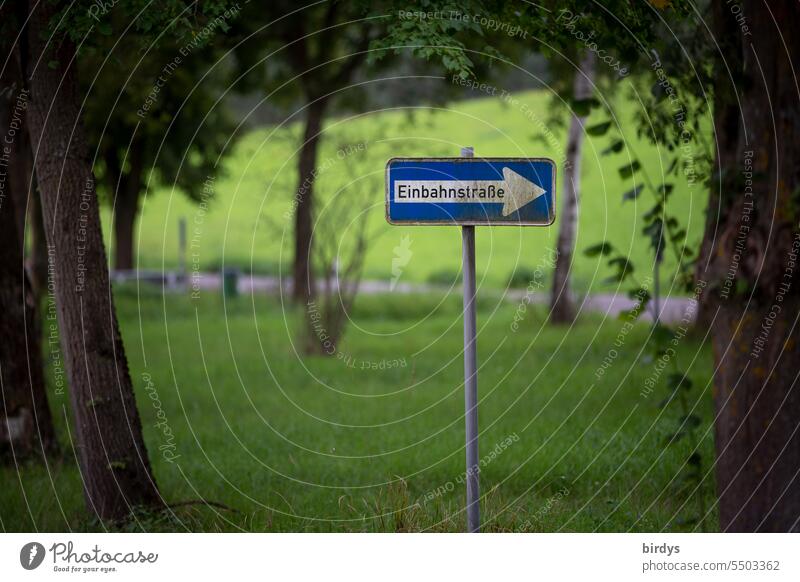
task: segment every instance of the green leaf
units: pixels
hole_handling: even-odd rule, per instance
[[[685,229],[681,229],[670,237],[671,242],[680,242],[684,240],[686,235],[686,231]]]
[[[683,373],[672,373],[667,376],[667,388],[674,392],[681,388],[688,391],[692,388],[693,384],[690,378]]]
[[[660,223],[660,217],[662,213],[663,209],[661,202],[658,202],[647,212],[643,215],[644,221],[650,222],[655,219],[658,219]]]
[[[653,329],[652,335],[655,342],[661,345],[666,344],[672,337],[672,333],[665,326],[660,324],[656,324]],[[665,355],[665,351],[663,349],[658,356]]]
[[[695,414],[689,414],[687,415],[681,416],[680,421],[681,423],[686,425],[689,429],[698,428],[701,424],[701,420],[699,416]]]
[[[632,289],[628,291],[628,297],[633,300],[636,300],[640,302],[645,302],[650,301],[651,295],[648,289],[644,287],[640,286]]]
[[[642,233],[647,236],[656,244],[660,242],[663,230],[663,223],[660,218],[656,218],[642,229]]]
[[[595,257],[601,255],[606,256],[610,254],[613,250],[613,246],[605,240],[604,242],[594,245],[584,250],[584,255],[588,257]]]
[[[660,401],[657,405],[658,410],[659,409],[663,409],[667,406],[673,401],[675,397],[675,396],[674,392],[668,396]]]
[[[628,259],[624,257],[616,257],[609,260],[608,263],[611,266],[615,266],[622,270],[628,270],[633,273],[634,268],[632,263]]]
[[[623,178],[629,178],[637,171],[642,167],[640,163],[637,158],[629,165],[624,166],[620,167],[618,171],[620,176]]]
[[[669,167],[666,172],[667,175],[671,174],[675,172],[677,167],[678,159],[676,156],[672,161],[671,165]]]
[[[640,185],[624,193],[622,197],[622,201],[624,202],[628,200],[636,200],[644,189],[644,185]]]
[[[637,320],[644,312],[644,308],[639,308],[635,307],[625,310],[621,310],[618,315],[617,319],[621,321],[626,321],[632,319]]]
[[[611,145],[601,152],[601,155],[605,156],[614,153],[618,153],[622,150],[624,146],[624,142],[621,140],[615,140]]]
[[[634,266],[627,258],[619,256],[621,257],[614,257],[608,261],[609,266],[616,267],[618,272],[605,280],[608,283],[615,283],[624,281],[626,278],[634,272]]]
[[[667,444],[671,444],[680,440],[689,434],[684,430],[680,430],[667,436],[665,440]]]
[[[683,373],[672,373],[667,376],[666,381],[668,390],[677,391],[684,380],[685,377]]]
[[[589,115],[591,111],[591,109],[600,105],[600,102],[595,98],[589,98],[587,99],[574,100],[572,103],[572,109],[575,115],[579,117],[585,117]]]
[[[591,136],[602,136],[607,132],[611,125],[611,121],[601,123],[597,124],[586,129],[587,134]]]

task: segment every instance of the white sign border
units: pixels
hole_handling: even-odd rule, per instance
[[[557,195],[557,164],[553,159],[540,157],[531,158],[526,157],[394,157],[387,161],[385,169],[385,219],[390,225],[397,226],[501,226],[542,227],[551,226],[556,221]],[[504,162],[513,163],[521,163],[542,162],[549,163],[552,169],[552,204],[549,222],[513,221],[457,221],[453,220],[439,221],[392,220],[390,216],[390,201],[391,197],[390,184],[390,167],[393,162],[446,162],[465,163],[488,162],[500,163]]]

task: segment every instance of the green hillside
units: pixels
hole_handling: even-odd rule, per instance
[[[387,160],[394,156],[457,156],[462,145],[473,145],[477,156],[543,156],[558,160],[561,186],[565,128],[547,129],[549,98],[544,92],[533,91],[515,95],[516,104],[490,98],[455,103],[445,108],[386,111],[330,120],[325,130],[319,162],[318,208],[323,216],[329,203],[346,199],[354,188],[367,195],[371,204],[366,218],[378,233],[366,260],[366,279],[390,279],[394,249],[406,234],[410,237],[412,255],[401,276],[401,282],[452,281],[460,266],[460,235],[455,227],[390,227],[384,220],[383,172]],[[291,205],[296,183],[296,156],[301,128],[295,125],[255,130],[239,139],[225,165],[225,174],[208,182],[215,195],[205,211],[169,187],[153,186],[144,202],[137,247],[141,268],[174,267],[177,263],[178,218],[187,217],[195,260],[203,270],[218,269],[223,263],[262,273],[287,272],[291,259]],[[610,158],[600,155],[612,139],[610,135],[587,138],[582,170],[582,204],[578,242],[579,250],[605,239],[628,251],[640,270],[648,265],[651,256],[641,232],[641,214],[651,205],[647,193],[634,202],[621,203],[622,193],[632,189],[632,180],[620,178],[617,169],[637,156],[655,184],[661,183],[667,155],[632,135],[625,136],[628,148]],[[548,264],[549,250],[556,246],[557,226],[546,228],[481,228],[478,232],[478,270],[483,285],[503,288],[514,270],[529,271]],[[696,248],[701,235],[706,195],[700,186],[690,189],[681,175],[673,196],[675,210],[687,227],[689,244]],[[611,291],[615,288],[601,282],[609,273],[603,262],[578,254],[573,272],[577,291]],[[633,117],[632,103],[617,107],[622,117]],[[606,120],[605,112],[595,112],[587,125]],[[674,260],[667,256],[667,269],[674,269]],[[348,225],[343,225],[341,237],[348,238]]]

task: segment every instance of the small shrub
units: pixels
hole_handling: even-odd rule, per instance
[[[545,289],[547,277],[544,271],[537,269],[520,268],[515,270],[510,274],[507,285],[510,288],[520,289],[527,288],[532,282],[537,289]]]
[[[461,272],[448,269],[445,269],[433,272],[426,279],[428,283],[436,285],[449,286],[458,285],[461,281]]]

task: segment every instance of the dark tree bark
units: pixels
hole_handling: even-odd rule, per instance
[[[728,6],[720,2],[711,2],[710,7],[716,40],[720,46],[720,53],[726,59],[728,67],[722,66],[716,69],[717,76],[713,97],[713,126],[715,145],[715,156],[705,223],[705,233],[698,255],[695,272],[696,280],[707,280],[713,251],[718,241],[720,221],[723,212],[721,192],[736,192],[738,172],[732,173],[727,170],[737,167],[739,157],[739,136],[741,115],[738,88],[741,84],[742,62],[742,42],[737,23],[732,17]],[[706,286],[698,297],[698,306],[695,326],[700,330],[707,329],[711,325],[716,307],[711,286]],[[732,78],[727,76],[729,69]]]
[[[41,206],[33,166],[33,156],[30,139],[27,129],[16,134],[14,145],[14,170],[10,175],[12,194],[15,198],[18,233],[22,250],[25,250],[27,240],[29,251],[25,261],[30,288],[36,305],[40,305],[47,282],[47,250],[44,235]],[[18,63],[15,58],[10,60],[9,67],[14,67],[19,80],[20,87],[24,86]],[[14,51],[16,57],[21,51]]]
[[[3,53],[10,57],[2,71],[2,86],[6,89],[0,102],[0,306],[0,390],[2,397],[0,404],[0,448],[9,450],[16,458],[35,451],[40,454],[56,454],[59,449],[47,396],[43,365],[38,302],[26,273],[24,254],[25,211],[28,201],[28,190],[30,183],[31,159],[25,116],[28,100],[17,56],[7,42],[2,42]],[[0,17],[13,18],[10,7],[0,10]]]
[[[47,244],[44,227],[41,202],[33,170],[32,155],[28,161],[28,168],[31,173],[30,184],[32,184],[29,196],[29,236],[28,234],[30,252],[28,262],[29,276],[36,305],[40,307],[47,288]],[[30,155],[30,148],[25,152]],[[30,137],[26,133],[26,138]]]
[[[730,24],[734,17],[722,5],[717,36],[721,39],[732,30],[740,39],[741,53],[720,53],[742,78],[738,94],[742,105],[726,103],[714,114],[719,137],[718,152],[722,189],[718,196],[719,214],[706,228],[703,259],[709,266],[697,276],[708,278],[714,299],[712,334],[715,363],[714,396],[717,418],[715,426],[720,522],[722,531],[743,532],[761,531],[782,532],[800,530],[800,325],[800,268],[797,263],[800,239],[797,193],[800,188],[800,105],[795,78],[800,67],[800,38],[794,29],[800,17],[800,3],[788,0],[765,3],[745,0],[742,9],[752,34]],[[731,85],[724,62],[717,64],[719,90]]]
[[[319,143],[326,102],[323,98],[308,105],[305,130],[298,161],[298,173],[299,183],[295,199],[296,203],[295,220],[295,250],[293,270],[293,279],[294,283],[293,298],[298,302],[306,304],[315,293],[315,284],[311,256],[311,249],[313,234],[313,199]]]
[[[116,150],[112,149],[107,152],[105,158],[109,185],[113,198],[114,236],[114,264],[116,269],[123,270],[129,270],[134,268],[134,241],[135,225],[139,209],[139,199],[142,185],[143,167],[143,154],[140,143],[134,140],[129,151],[129,163],[130,167],[128,173],[123,173]]]
[[[761,338],[763,324],[769,316],[771,307],[762,301],[748,304],[747,298],[736,297],[721,308],[712,328],[714,358],[719,367],[714,379],[715,403],[718,416],[715,429],[720,521],[722,532],[784,532],[800,530],[800,499],[798,471],[800,467],[800,393],[797,364],[800,360],[800,331],[797,320],[800,304],[796,295],[786,299],[781,306],[785,316],[775,320],[763,349],[756,358],[751,355]]]
[[[31,148],[30,137],[26,129],[17,133],[13,146],[14,150],[14,170],[10,175],[12,193],[15,199],[18,233],[23,254],[27,243],[29,251],[25,261],[30,288],[36,306],[39,307],[47,284],[47,247],[44,234],[41,205],[33,165],[33,153]],[[25,85],[22,73],[23,63],[19,62],[23,51],[13,50],[13,59],[9,59],[9,69],[15,77],[20,88]]]
[[[292,296],[296,302],[306,304],[315,295],[315,284],[311,258],[313,237],[313,195],[320,136],[327,106],[331,96],[349,83],[358,67],[364,62],[371,38],[371,32],[368,25],[360,31],[356,42],[350,47],[345,41],[344,46],[337,39],[346,38],[344,29],[337,26],[344,23],[341,3],[329,2],[325,8],[319,35],[306,35],[306,15],[298,15],[287,20],[283,37],[287,50],[287,57],[300,85],[307,104],[305,130],[298,161],[298,187],[295,197],[295,240]],[[345,50],[346,58],[337,58],[337,53]]]
[[[112,301],[96,193],[84,130],[79,119],[80,96],[75,70],[75,47],[66,37],[60,37],[48,44],[44,34],[56,9],[51,4],[31,1],[28,37],[30,52],[28,77],[30,82],[29,130],[36,155],[35,166],[41,196],[47,240],[54,252],[55,298],[75,423],[78,459],[88,508],[102,518],[122,518],[136,506],[157,505],[160,500],[145,447],[131,379]]]
[[[0,134],[6,147],[11,139],[10,151],[0,168],[0,175],[4,174],[5,181],[0,184],[0,310],[0,391],[2,398],[0,409],[0,451],[12,453],[8,458],[16,460],[32,453],[53,454],[58,453],[58,444],[46,393],[38,319],[38,310],[27,279],[22,250],[22,239],[19,233],[17,203],[26,196],[7,191],[20,185],[20,174],[24,174],[25,152],[20,151],[16,138],[25,128],[9,131],[12,110],[18,115],[25,110],[15,106],[18,102],[15,97],[10,104],[5,98],[0,105]]]
[[[565,158],[563,198],[557,245],[557,255],[551,294],[550,320],[554,323],[571,323],[576,315],[574,302],[570,286],[570,275],[578,225],[582,147],[585,135],[584,123],[586,119],[573,114],[568,134],[567,149]],[[576,100],[591,98],[595,69],[595,53],[588,51],[582,57],[579,70],[575,73],[573,94]]]
[[[33,157],[27,127],[16,133],[13,147],[13,163],[9,178],[9,183],[17,217],[18,236],[20,243],[20,262],[25,268],[25,286],[26,300],[29,306],[28,321],[30,325],[28,344],[30,352],[36,352],[36,366],[41,366],[42,322],[40,314],[47,285],[47,247],[44,235],[41,206],[33,170]],[[24,85],[18,62],[13,58],[10,62],[9,68],[13,67],[19,81],[20,88]],[[46,432],[52,435],[53,445],[52,450],[57,450],[54,433],[50,427]],[[43,391],[41,398],[49,417],[46,395]],[[15,58],[19,56],[19,51],[14,51]],[[28,252],[26,256],[26,241]]]
[[[27,224],[27,209],[29,200],[30,170],[28,164],[30,160],[30,147],[27,133],[24,129],[24,118],[27,101],[27,93],[13,93],[10,100],[4,100],[2,106],[6,109],[2,113],[2,136],[8,136],[12,140],[7,185],[9,190],[8,195],[14,198],[14,230],[18,238],[20,252],[24,251],[25,245],[25,232]],[[14,129],[10,124],[12,116],[19,129]],[[13,134],[9,135],[9,129]],[[9,145],[3,142],[4,146]]]

